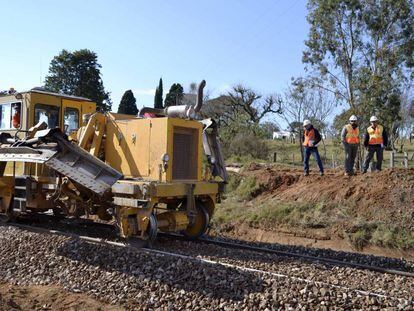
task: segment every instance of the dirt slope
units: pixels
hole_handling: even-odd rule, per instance
[[[414,249],[414,169],[397,169],[348,177],[340,170],[328,170],[322,178],[316,171],[309,176],[303,176],[303,170],[283,167],[252,164],[243,169],[241,173],[233,176],[233,185],[225,200],[217,211],[218,222],[239,223],[235,228],[248,225],[252,228],[277,232],[286,232],[303,237],[318,238],[329,240],[339,238],[347,241],[355,247],[361,249],[369,245],[391,248]]]
[[[243,172],[248,176],[254,176],[259,184],[260,188],[256,195],[255,200],[265,200],[271,198],[276,198],[283,201],[311,202],[315,203],[323,201],[327,203],[345,204],[352,207],[350,210],[356,218],[363,216],[367,221],[389,221],[396,222],[408,229],[414,230],[414,170],[387,170],[377,173],[370,173],[349,177],[344,176],[343,171],[329,171],[322,177],[317,174],[304,177],[300,170],[271,168],[263,168],[256,165],[252,165]]]

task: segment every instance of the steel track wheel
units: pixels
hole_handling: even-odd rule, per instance
[[[146,237],[147,237],[146,241],[148,242],[148,246],[151,246],[155,240],[157,236],[158,226],[157,219],[155,215],[153,214],[151,214],[148,226],[146,232]]]
[[[4,214],[2,212],[0,215],[0,223],[7,223],[12,221],[13,219],[13,214],[9,212],[8,212]]]
[[[16,218],[15,217],[13,210],[14,198],[13,196],[11,197],[5,197],[1,198],[1,203],[2,205],[0,209],[0,223],[7,223],[12,221]]]
[[[144,239],[139,238],[133,236],[128,238],[128,243],[133,246],[138,248],[145,247],[151,247],[157,236],[158,226],[157,220],[155,215],[151,214],[149,218],[149,221],[147,229],[144,235]]]
[[[196,202],[196,206],[197,214],[195,217],[193,224],[189,225],[186,230],[185,229],[182,233],[183,235],[190,239],[196,239],[204,235],[208,228],[210,218],[209,214],[207,210],[201,202],[197,201]]]

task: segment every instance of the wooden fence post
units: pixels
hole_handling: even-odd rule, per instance
[[[277,154],[275,151],[273,154],[273,162],[277,162]]]
[[[408,168],[408,153],[406,152],[404,152],[404,167],[407,168]]]
[[[390,168],[394,168],[394,153],[392,150],[390,153]]]
[[[335,162],[335,158],[333,153],[332,156],[332,168],[335,169],[336,167]]]

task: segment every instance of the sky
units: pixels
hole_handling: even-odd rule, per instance
[[[0,91],[13,87],[20,92],[43,84],[51,59],[63,49],[72,51],[87,48],[97,53],[105,89],[110,92],[113,103],[112,110],[116,111],[124,90],[132,89],[137,100],[137,107],[153,106],[153,96],[160,77],[164,83],[164,96],[172,83],[180,82],[187,90],[191,82],[207,81],[206,88],[212,97],[225,93],[233,85],[241,83],[265,95],[284,91],[291,79],[304,74],[304,66],[301,62],[302,53],[309,28],[306,19],[306,0],[217,0],[199,1],[195,0],[115,1],[106,0],[96,1],[85,0],[55,1],[48,0],[26,1],[0,0],[2,11],[0,22]]]

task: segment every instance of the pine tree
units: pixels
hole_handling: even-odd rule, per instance
[[[163,107],[163,85],[162,78],[160,78],[158,87],[156,89],[154,100],[154,108],[162,109]]]
[[[177,105],[179,105],[183,96],[183,87],[178,83],[174,83],[171,87],[168,94],[166,96],[164,103],[165,105],[163,106],[167,107]]]
[[[118,113],[133,115],[137,115],[138,111],[136,104],[136,100],[131,90],[127,90],[123,95],[118,108]]]
[[[70,95],[86,97],[96,102],[98,110],[109,111],[111,107],[111,101],[109,96],[109,92],[105,91],[100,71],[101,66],[98,62],[98,55],[92,51],[86,49],[82,49],[77,51],[71,52],[63,49],[59,54],[52,59],[49,69],[49,73],[45,81],[45,88],[50,91],[58,93],[62,93]]]

